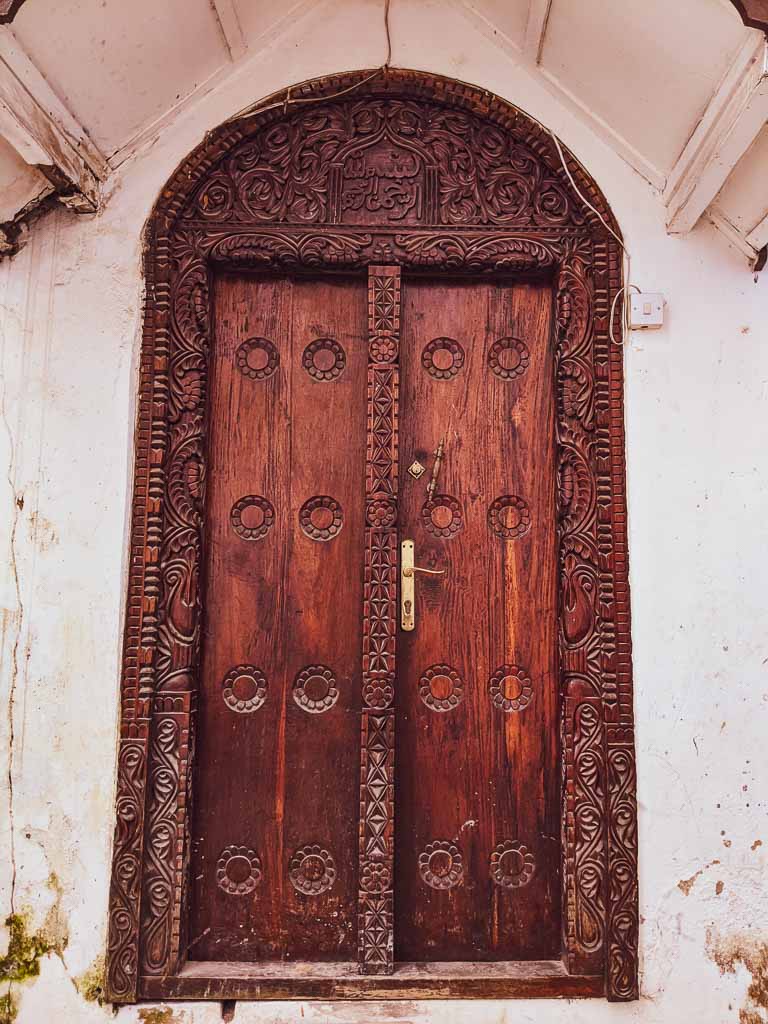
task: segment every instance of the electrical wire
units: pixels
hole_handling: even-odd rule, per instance
[[[291,97],[292,87],[288,87],[283,100],[265,104],[257,102],[242,109],[226,119],[225,124],[266,112],[270,110],[281,108],[286,112],[289,106],[298,105],[305,105],[332,100],[353,92],[387,71],[391,65],[392,45],[389,18],[390,4],[391,0],[384,0],[384,26],[386,38],[387,52],[385,62],[368,75],[349,86],[334,93],[326,94],[310,97]]]
[[[623,240],[613,229],[600,212],[591,204],[578,187],[567,165],[563,151],[559,140],[552,130],[541,125],[552,138],[564,170],[572,187],[581,200],[599,219],[608,232],[613,236],[621,247],[624,264],[624,272],[623,276],[626,283],[619,288],[612,302],[609,323],[609,336],[612,344],[622,347],[626,336],[631,329],[631,292],[634,288],[639,294],[642,290],[637,286],[630,283],[631,258],[630,253]],[[624,295],[622,314],[622,338],[617,341],[615,337],[613,328],[617,301]],[[574,157],[585,172],[583,165]]]
[[[641,290],[630,282],[631,259],[630,253],[623,240],[593,204],[587,199],[579,188],[568,166],[560,141],[553,131],[531,115],[525,114],[552,138],[563,169],[574,191],[583,203],[597,218],[618,243],[622,251],[624,283],[617,292],[612,302],[609,324],[609,336],[612,343],[620,347],[631,328],[631,290]],[[387,71],[391,65],[392,45],[389,17],[391,0],[384,0],[383,12],[387,51],[385,62],[360,80],[337,92],[310,97],[292,97],[292,86],[287,87],[284,99],[267,104],[258,102],[242,109],[226,119],[225,124],[281,108],[286,114],[289,106],[304,105],[328,101],[352,93]],[[624,296],[622,310],[622,337],[617,341],[614,335],[614,326],[616,303]],[[572,158],[584,172],[588,174],[582,163],[571,153]],[[499,98],[491,93],[492,101]]]

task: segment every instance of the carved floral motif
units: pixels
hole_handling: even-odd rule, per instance
[[[530,364],[530,353],[524,342],[512,337],[504,337],[492,343],[488,352],[488,365],[494,375],[503,380],[512,380],[522,375]]]
[[[530,704],[533,693],[533,688],[531,680],[523,669],[516,665],[506,664],[498,668],[491,677],[489,683],[489,692],[492,704],[497,708],[507,713],[521,711]]]
[[[440,337],[434,339],[427,344],[423,350],[421,359],[422,365],[428,374],[438,380],[446,380],[454,378],[464,365],[465,357],[464,349],[459,342],[450,338]]]
[[[522,498],[516,495],[506,495],[495,499],[489,507],[488,516],[488,524],[493,533],[505,540],[513,540],[526,534],[530,528],[531,520],[531,514],[527,502]]]
[[[289,866],[289,878],[296,891],[308,896],[317,896],[329,890],[333,885],[337,874],[334,859],[329,851],[318,845],[306,845],[297,850],[291,859]]]
[[[490,873],[495,884],[504,889],[511,889],[518,888],[527,884],[533,876],[535,869],[535,860],[533,855],[524,844],[515,840],[506,840],[499,843],[492,852],[490,860]]]
[[[420,876],[427,886],[439,890],[444,890],[453,888],[462,883],[464,874],[463,858],[461,853],[455,844],[449,841],[437,840],[428,844],[419,856],[418,863]]]
[[[320,338],[314,340],[306,347],[302,356],[302,365],[309,375],[316,381],[329,381],[337,379],[343,373],[346,363],[346,355],[342,346],[332,338]]]
[[[328,541],[338,535],[342,528],[344,520],[343,508],[333,497],[326,495],[317,495],[307,500],[302,506],[299,512],[299,523],[306,536],[316,541]]]
[[[426,531],[434,536],[446,539],[454,536],[463,529],[463,511],[460,502],[452,496],[444,494],[438,494],[423,504],[421,515],[422,525]]]
[[[252,380],[266,380],[274,374],[279,364],[279,353],[273,342],[264,338],[252,338],[242,343],[238,348],[235,355],[235,361],[238,368],[243,375]]]
[[[463,699],[464,684],[458,672],[450,666],[445,664],[436,664],[428,668],[422,676],[419,685],[419,694],[422,701],[430,710],[438,712],[448,712],[457,707]]]
[[[227,707],[240,714],[249,714],[259,709],[264,703],[267,697],[268,687],[267,678],[261,670],[251,665],[238,665],[229,671],[222,682],[222,697]]]
[[[238,536],[249,541],[258,540],[264,537],[273,525],[275,516],[274,508],[270,502],[262,496],[256,495],[246,495],[237,501],[231,509],[230,516],[232,527]]]
[[[228,846],[222,852],[218,860],[216,868],[216,878],[218,886],[229,895],[246,895],[254,891],[262,878],[262,868],[260,858],[252,849],[244,846]]]
[[[326,665],[310,665],[301,671],[294,680],[292,696],[296,704],[305,711],[312,714],[320,714],[332,708],[337,702],[339,694],[334,674]]]

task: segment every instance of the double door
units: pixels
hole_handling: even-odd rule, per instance
[[[551,340],[552,293],[549,284],[515,279],[404,278],[394,267],[371,267],[367,278],[222,274],[215,282],[215,323],[210,382],[202,672],[194,783],[189,957],[209,961],[358,961],[365,973],[388,973],[399,962],[557,959],[561,945],[554,368]]]

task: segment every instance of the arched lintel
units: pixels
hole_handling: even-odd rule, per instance
[[[187,204],[195,193],[236,148],[267,128],[293,117],[316,102],[383,97],[428,102],[474,115],[508,133],[530,149],[574,205],[582,212],[590,234],[602,234],[606,223],[617,238],[622,238],[618,222],[604,194],[595,180],[563,142],[559,143],[569,171],[581,195],[576,193],[563,166],[551,132],[535,118],[508,100],[483,88],[447,77],[409,69],[386,68],[352,71],[311,79],[275,92],[207,133],[202,142],[180,163],[163,188],[148,221],[148,258],[152,255],[153,239],[171,234]],[[598,215],[582,202],[583,195]]]

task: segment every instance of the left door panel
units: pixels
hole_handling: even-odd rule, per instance
[[[210,378],[203,649],[193,805],[192,892],[188,958],[195,960],[354,960],[356,956],[360,714],[365,498],[367,319],[366,284],[364,280],[291,278],[226,274],[215,280],[215,326]]]

